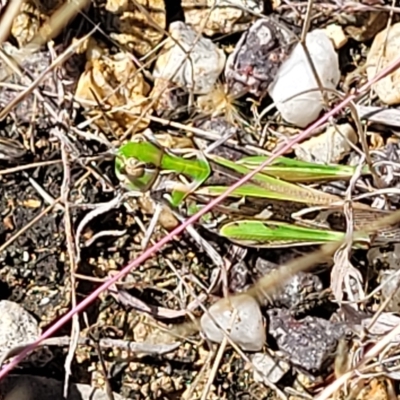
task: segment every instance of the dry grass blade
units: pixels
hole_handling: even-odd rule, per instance
[[[45,24],[41,27],[39,31],[28,45],[22,50],[26,50],[28,54],[37,50],[43,45],[57,36],[62,30],[70,21],[74,17],[88,4],[89,4],[89,0],[75,0],[71,1],[66,2],[52,14]]]
[[[373,122],[391,126],[396,127],[400,127],[400,110],[396,109],[390,109],[381,107],[371,106],[357,105],[357,110],[360,116],[360,119],[364,119]]]
[[[364,297],[364,294],[362,288],[362,274],[350,263],[350,256],[352,241],[348,239],[347,245],[336,252],[334,259],[334,263],[331,274],[331,288],[335,298],[338,303],[342,301],[344,293],[343,286],[343,282],[345,285],[347,294],[350,299],[355,300],[356,299],[352,292],[350,281],[353,280],[358,287],[359,294],[357,298]],[[349,186],[346,192],[346,202],[344,205],[344,214],[346,218],[347,231],[346,235],[349,239],[353,234],[353,226],[354,228],[353,214],[351,208],[351,194],[354,187],[361,174],[364,163],[363,161],[365,157],[363,157],[356,171],[351,179]]]
[[[71,215],[69,205],[69,197],[71,185],[71,177],[70,164],[69,160],[70,156],[67,144],[67,140],[60,129],[55,128],[53,134],[60,141],[63,166],[63,179],[61,187],[61,198],[64,205],[64,221],[70,270],[71,290],[71,302],[72,306],[76,306],[77,302],[76,293],[76,282],[74,273],[76,272],[77,266],[77,249],[74,244],[72,229]],[[75,316],[72,320],[71,335],[71,340],[67,356],[64,365],[65,370],[64,395],[66,398],[68,394],[69,378],[72,375],[71,366],[78,343],[80,328],[79,317]]]
[[[181,343],[178,341],[166,344],[155,344],[139,342],[135,342],[121,339],[104,338],[100,338],[98,342],[100,347],[105,349],[113,347],[123,349],[129,352],[136,353],[141,353],[162,355],[170,352],[179,347]],[[71,340],[70,336],[59,336],[57,337],[50,338],[42,342],[41,346],[69,347]],[[0,366],[4,365],[4,362],[19,354],[32,343],[22,343],[6,352],[2,356],[0,360]],[[93,344],[90,338],[84,337],[78,337],[78,344],[82,346],[89,346]]]
[[[8,2],[6,10],[2,17],[0,21],[0,46],[5,42],[9,35],[13,21],[14,21],[20,10],[23,0],[14,0]]]

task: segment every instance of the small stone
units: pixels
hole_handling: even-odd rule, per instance
[[[195,94],[205,94],[211,91],[224,67],[226,58],[224,52],[215,45],[212,41],[201,36],[190,27],[181,21],[176,21],[170,24],[170,29],[171,38],[167,39],[162,51],[157,59],[153,74],[154,78],[160,78],[170,81],[183,88],[187,89]]]
[[[318,117],[324,106],[324,102],[317,83],[302,46],[299,42],[289,57],[279,68],[274,80],[269,89],[269,93],[281,114],[283,119],[290,123],[299,127],[304,128]],[[340,79],[340,73],[337,53],[335,51],[332,43],[323,30],[315,30],[307,34],[306,39],[306,43],[309,53],[320,79],[322,86],[328,89],[335,89]],[[326,98],[331,97],[327,91]]]
[[[225,77],[230,93],[240,96],[247,93],[251,93],[259,97],[264,97],[278,70],[290,54],[291,46],[295,39],[289,31],[272,19],[264,18],[255,22],[248,31],[244,32],[235,47],[234,52],[229,55],[225,69]]]
[[[0,313],[1,317],[0,322],[0,359],[10,350],[20,345],[30,343],[34,341],[40,336],[41,330],[38,325],[38,323],[27,311],[18,304],[14,302],[6,300],[0,300]]]
[[[163,206],[159,217],[159,221],[160,225],[168,231],[172,231],[174,229],[179,225],[179,221],[177,219],[171,211],[170,207]]]
[[[29,261],[30,257],[29,253],[26,251],[24,251],[22,255],[22,261],[26,263]]]
[[[260,308],[256,300],[250,296],[245,294],[224,298],[219,300],[209,308],[209,313],[205,313],[201,319],[201,327],[206,337],[213,342],[221,343],[224,337],[224,332],[216,326],[209,316],[210,313],[218,324],[230,333],[231,340],[245,351],[257,351],[261,350],[266,339],[265,329],[263,325],[263,320]],[[233,319],[234,311],[236,315]]]
[[[351,125],[347,123],[335,126],[331,126],[322,134],[305,141],[297,146],[296,145],[295,152],[296,156],[299,160],[327,164],[337,163],[345,157],[352,149],[349,143],[356,144],[359,138]]]
[[[334,24],[329,24],[324,30],[324,31],[329,38],[330,38],[333,43],[336,50],[340,49],[341,48],[348,42],[348,38],[345,33],[343,29],[340,25]]]
[[[323,287],[322,283],[319,277],[309,272],[304,272],[302,271],[292,277],[279,289],[269,295],[269,297],[274,306],[292,309],[306,300],[307,296],[313,293],[317,293],[322,291]],[[255,268],[260,276],[264,276],[281,267],[280,266],[265,259],[260,257],[258,257],[255,263]]]
[[[154,82],[154,86],[149,95],[150,99],[157,99],[153,105],[154,111],[156,115],[166,119],[178,119],[187,111],[188,105],[188,93],[183,89],[166,80],[157,78]]]
[[[259,0],[222,0],[182,0],[181,4],[185,18],[186,23],[191,26],[197,31],[207,36],[213,36],[219,34],[231,34],[235,32],[243,31],[248,28],[251,23],[255,18],[255,15],[263,13],[263,1]]]
[[[250,358],[255,368],[253,376],[254,376],[254,381],[259,382],[263,382],[266,377],[271,383],[277,383],[290,369],[290,365],[286,362],[282,360],[274,360],[269,354],[257,353]]]
[[[398,56],[400,52],[400,23],[392,25],[389,29],[389,33],[386,29],[380,32],[374,39],[367,57],[366,65],[368,79],[370,80],[395,60]],[[372,86],[381,101],[386,104],[391,105],[400,104],[400,69],[396,69],[395,71],[377,82]]]
[[[320,371],[326,364],[328,360],[334,356],[338,341],[345,333],[345,329],[343,323],[334,323],[324,319],[310,316],[300,320],[295,319],[288,310],[280,309],[273,309],[268,311],[269,322],[268,327],[268,332],[276,340],[279,350],[283,352],[291,363],[300,367],[312,373]]]

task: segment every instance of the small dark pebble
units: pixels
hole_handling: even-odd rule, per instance
[[[278,70],[281,65],[287,58],[295,42],[295,37],[286,30],[282,24],[277,22],[272,19],[260,19],[253,24],[248,31],[244,33],[235,47],[234,51],[228,58],[225,70],[226,81],[231,93],[235,95],[249,93],[253,94],[258,97],[264,97]]]
[[[334,358],[338,340],[345,335],[346,329],[344,323],[334,323],[324,319],[308,316],[301,320],[295,320],[289,311],[282,309],[272,309],[267,311],[269,319],[268,330],[269,335],[273,336],[279,348],[293,365],[300,367],[313,374],[321,371],[326,365],[328,361]]]
[[[316,275],[306,272],[300,272],[294,276],[279,290],[271,295],[270,299],[275,306],[280,306],[288,308],[294,308],[298,303],[303,303],[308,295],[321,291],[323,287],[320,278]],[[260,257],[258,257],[255,263],[255,269],[260,276],[263,276],[280,267],[280,266],[274,263]]]

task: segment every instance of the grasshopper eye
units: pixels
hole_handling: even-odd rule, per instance
[[[124,165],[123,169],[125,174],[127,175],[134,178],[138,178],[143,177],[143,176],[145,172],[145,168],[143,163],[140,163],[133,159],[128,159]]]

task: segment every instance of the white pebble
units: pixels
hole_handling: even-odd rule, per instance
[[[353,128],[349,123],[334,126],[330,126],[323,134],[311,138],[307,140],[295,147],[295,152],[296,156],[299,160],[324,164],[328,164],[337,163],[343,159],[352,149],[351,144],[356,144],[358,140],[358,136]]]
[[[209,39],[203,37],[194,31],[191,27],[180,21],[175,21],[170,26],[170,31],[171,37],[175,40],[169,39],[165,43],[163,50],[157,60],[153,74],[154,78],[161,78],[172,82],[181,87],[184,87],[190,90],[195,94],[206,94],[210,92],[214,86],[225,65],[226,57],[224,52],[220,49]]]
[[[0,300],[0,314],[2,317],[0,320],[0,358],[11,349],[23,344],[26,344],[35,341],[41,333],[41,331],[36,320],[22,307],[18,304],[7,300]]]
[[[201,319],[201,327],[206,337],[212,342],[221,343],[224,337],[224,332],[216,326],[209,316],[210,313],[218,324],[230,333],[231,340],[245,351],[257,351],[261,350],[266,339],[265,327],[263,325],[263,320],[260,308],[255,299],[248,295],[243,294],[241,295],[225,298],[219,300],[209,308],[209,313],[205,313]]]
[[[303,128],[317,119],[323,108],[324,103],[311,67],[308,62],[302,46],[298,43],[291,54],[285,62],[281,65],[275,78],[269,89],[269,94],[274,101],[284,120],[292,124]],[[322,84],[322,86],[328,89],[335,89],[340,79],[340,73],[338,60],[338,56],[334,49],[332,42],[322,30],[315,30],[307,34],[306,39],[306,43],[309,53]]]

